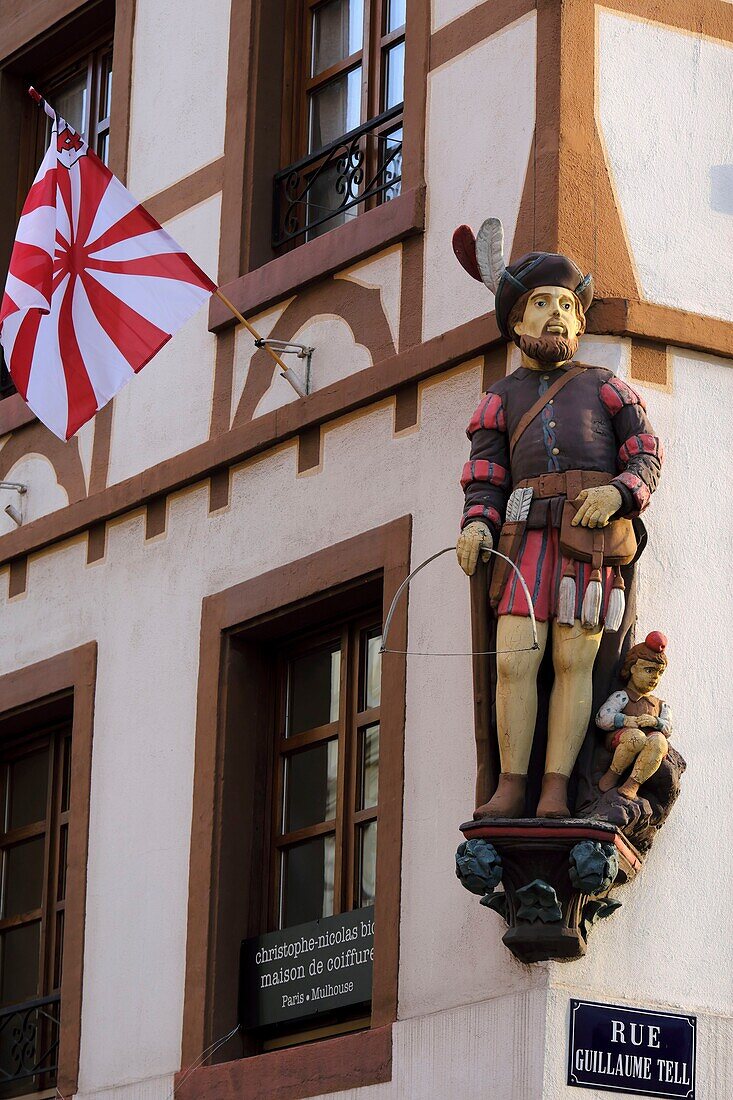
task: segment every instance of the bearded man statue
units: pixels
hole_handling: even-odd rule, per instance
[[[490,600],[496,617],[495,724],[501,770],[493,797],[477,807],[474,817],[515,818],[527,815],[527,775],[538,723],[538,675],[546,650],[551,654],[552,672],[543,722],[546,745],[542,783],[536,810],[537,817],[569,818],[568,784],[586,735],[594,703],[593,669],[605,633],[619,632],[619,642],[607,646],[605,690],[620,661],[620,649],[630,633],[633,608],[626,605],[623,591],[633,583],[633,563],[645,538],[639,520],[659,482],[663,451],[638,393],[607,369],[572,363],[593,297],[593,281],[566,256],[536,251],[505,267],[501,224],[490,218],[475,237],[466,225],[455,231],[454,248],[462,265],[493,292],[499,331],[521,349],[521,367],[489,387],[466,430],[472,447],[461,478],[466,500],[456,552],[462,570],[471,576],[489,548],[496,547],[513,561],[526,584],[534,606],[539,646],[535,649],[527,599],[511,567],[494,558]]]

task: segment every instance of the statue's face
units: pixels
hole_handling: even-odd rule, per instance
[[[519,336],[538,338],[545,336],[554,336],[574,341],[579,337],[581,322],[577,312],[574,295],[564,287],[541,287],[532,291],[529,296],[522,321],[515,325],[515,333]]]
[[[662,666],[644,659],[640,659],[634,663],[630,671],[630,678],[631,684],[637,693],[644,695],[653,691],[659,682],[664,671]]]

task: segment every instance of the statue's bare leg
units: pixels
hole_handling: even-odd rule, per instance
[[[630,776],[619,788],[619,793],[630,799],[636,798],[639,787],[656,772],[669,751],[668,740],[662,732],[654,732],[646,737],[646,744],[638,755]]]
[[[548,740],[542,794],[537,809],[537,817],[569,817],[570,813],[567,803],[567,783],[584,739],[592,710],[592,676],[594,664],[602,636],[602,627],[592,633],[583,629],[578,619],[571,625],[553,623],[552,648],[554,672],[554,683],[550,699],[548,726]]]
[[[646,744],[647,739],[645,734],[638,728],[630,727],[623,730],[609,768],[599,782],[599,790],[604,793],[617,785],[624,771],[629,768]]]
[[[473,816],[516,817],[523,815],[527,775],[537,713],[537,674],[546,646],[548,631],[548,623],[537,623],[539,649],[531,650],[533,642],[531,621],[528,617],[506,615],[499,617],[497,631],[497,685],[496,698],[498,737],[501,773],[496,793],[486,805],[478,808]]]

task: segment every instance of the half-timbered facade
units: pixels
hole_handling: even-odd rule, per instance
[[[181,1098],[415,1097],[550,1100],[565,1096],[568,996],[694,1012],[698,1019],[698,1097],[726,1100],[733,1094],[732,970],[729,651],[733,378],[733,3],[723,0],[71,0],[0,0],[0,274],[4,279],[17,217],[44,138],[27,83],[55,100],[126,184],[267,338],[289,345],[288,362],[309,384],[301,399],[218,299],[192,319],[125,390],[65,444],[32,416],[6,376],[0,381],[0,482],[0,520],[0,1094],[150,1100]],[[502,946],[499,916],[473,903],[452,872],[459,825],[473,811],[473,708],[470,658],[405,655],[471,650],[467,579],[447,555],[418,577],[393,619],[388,653],[378,653],[386,612],[410,569],[457,538],[467,423],[485,388],[519,362],[496,328],[491,295],[462,271],[450,248],[453,228],[492,215],[504,222],[507,260],[537,248],[566,251],[597,283],[578,360],[613,369],[641,393],[669,455],[649,523],[655,537],[640,566],[639,626],[670,636],[666,686],[688,770],[680,803],[637,879],[582,961],[522,966]],[[241,939],[373,904],[375,916],[373,1000],[359,1011],[256,1035],[236,1032]],[[12,1027],[33,1031],[25,1055],[13,1050]],[[210,1046],[229,1036],[200,1069],[187,1073]]]

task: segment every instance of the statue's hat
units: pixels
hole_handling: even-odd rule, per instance
[[[542,286],[555,286],[569,289],[579,300],[585,312],[593,301],[593,277],[589,274],[585,276],[571,259],[561,254],[542,252],[531,252],[508,266],[503,263],[503,229],[499,219],[491,218],[485,221],[475,238],[470,226],[460,225],[453,234],[453,249],[460,263],[472,277],[482,282],[494,293],[497,324],[503,336],[508,339],[514,339],[507,326],[510,313],[519,299],[528,292]]]

